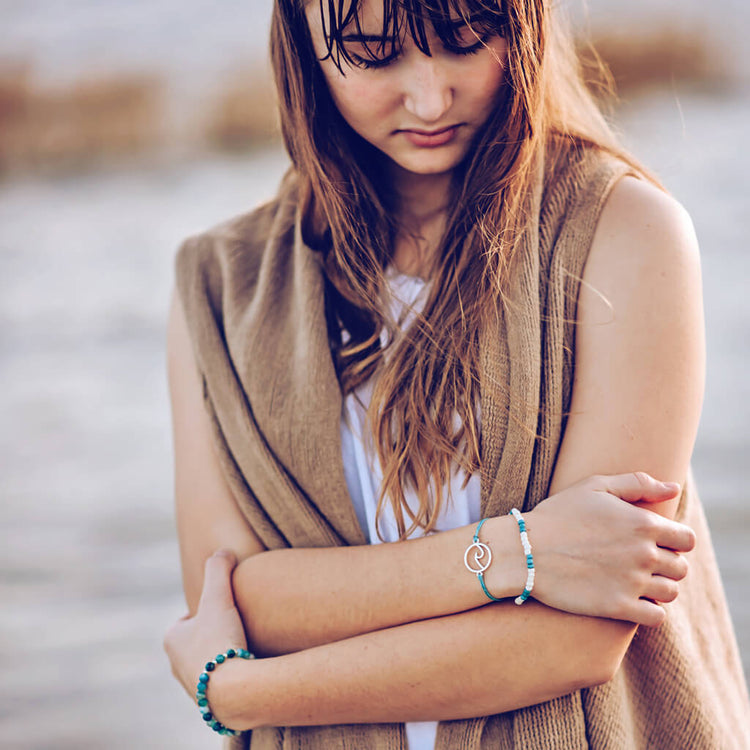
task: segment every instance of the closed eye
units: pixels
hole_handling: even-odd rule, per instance
[[[373,68],[383,68],[395,61],[400,56],[400,51],[393,43],[389,43],[374,35],[350,36],[344,39],[346,46],[346,56],[355,66],[366,69]]]
[[[452,54],[459,55],[469,55],[478,53],[482,48],[486,47],[486,43],[489,37],[486,39],[482,38],[474,44],[467,46],[461,46],[444,44],[444,49]]]
[[[401,53],[396,52],[386,56],[382,57],[371,56],[365,57],[349,52],[348,56],[356,66],[365,69],[373,69],[384,68],[397,60]]]
[[[455,44],[448,41],[443,42],[444,49],[452,54],[463,55],[474,54],[487,45],[488,41],[497,33],[490,29],[486,30],[482,33],[473,29],[474,28],[465,25],[455,36]]]
[[[401,55],[401,51],[395,44],[384,42],[383,38],[375,35],[348,35],[344,40],[346,47],[346,58],[355,66],[362,69],[379,69],[386,68],[397,60]],[[466,56],[478,53],[496,33],[493,29],[480,33],[465,24],[460,31],[454,34],[455,43],[445,40],[440,44],[444,50],[451,55]]]

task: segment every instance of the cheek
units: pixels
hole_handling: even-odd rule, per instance
[[[489,107],[495,102],[498,95],[504,88],[505,81],[506,59],[504,46],[499,57],[501,63],[500,65],[495,57],[488,54],[477,60],[473,71],[465,79],[470,85],[472,98],[478,105],[483,102]]]
[[[330,92],[334,102],[342,115],[350,124],[359,123],[374,124],[373,120],[393,106],[394,92],[393,87],[371,80],[363,80],[354,72],[345,77],[328,78]]]

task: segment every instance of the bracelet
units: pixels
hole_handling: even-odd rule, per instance
[[[519,606],[523,604],[530,596],[533,589],[535,577],[535,571],[531,545],[529,541],[524,518],[515,507],[508,513],[515,518],[518,524],[520,533],[521,541],[526,558],[527,570],[527,578],[524,590],[514,601]]]
[[[479,541],[479,533],[487,518],[483,518],[479,523],[474,535],[472,544],[467,547],[464,556],[464,563],[469,572],[476,573],[483,591],[488,598],[494,602],[499,602],[501,599],[494,597],[487,589],[484,579],[484,573],[489,567],[492,561],[492,554],[490,548],[485,544]],[[474,562],[477,567],[472,567],[469,558],[469,554],[474,549]],[[482,562],[486,554],[486,562]]]
[[[236,657],[248,660],[256,658],[254,654],[245,649],[240,648],[236,649],[230,648],[225,653],[217,655],[213,660],[206,663],[204,671],[200,676],[197,685],[196,698],[202,718],[210,728],[221,735],[232,736],[241,736],[242,731],[230,729],[214,718],[209,705],[206,693],[211,673],[221,664],[228,660]]]

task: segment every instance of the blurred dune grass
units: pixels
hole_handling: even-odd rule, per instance
[[[107,158],[142,152],[157,145],[162,140],[164,86],[159,77],[121,73],[81,79],[69,88],[46,90],[36,86],[31,68],[25,64],[0,70],[0,172],[44,166],[79,167]]]
[[[601,61],[609,75],[618,94],[630,97],[648,89],[670,86],[676,83],[691,85],[696,87],[726,85],[731,82],[731,75],[720,52],[718,43],[706,35],[705,31],[682,31],[669,27],[655,28],[650,34],[623,31],[617,32],[610,31],[597,35],[595,39],[588,41],[581,39],[578,44],[579,55],[585,71],[590,70],[596,73],[597,61]],[[594,78],[590,84],[596,89],[599,82]]]
[[[227,81],[214,97],[214,105],[204,131],[204,140],[209,146],[222,150],[241,150],[270,141],[278,140],[279,136],[274,89],[269,75],[263,72],[247,70],[238,72]]]
[[[178,143],[189,150],[206,149],[223,151],[248,149],[279,140],[274,93],[266,69],[241,69],[215,86],[201,105],[188,111],[188,127],[179,128],[169,115],[172,91],[157,71],[148,76],[114,72],[79,81],[66,88],[49,89],[37,85],[30,65],[18,64],[0,67],[0,174],[39,169],[81,169],[112,159],[162,151]],[[605,33],[579,43],[580,56],[593,88],[604,96],[609,88],[597,73],[599,59],[610,72],[616,93],[630,98],[644,89],[679,84],[705,86],[726,83],[730,77],[719,62],[718,45],[702,30],[678,31],[665,27],[655,29],[645,36],[642,32]]]

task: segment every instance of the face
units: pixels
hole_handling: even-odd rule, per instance
[[[383,25],[383,0],[364,0],[360,9],[361,31],[353,24],[343,30],[342,36],[352,62],[341,59],[341,71],[328,54],[319,3],[314,0],[306,6],[306,14],[316,53],[333,100],[344,119],[362,138],[381,151],[401,170],[420,175],[442,175],[454,169],[466,155],[473,137],[489,117],[502,94],[507,45],[499,35],[483,36],[456,19],[456,45],[444,45],[431,26],[424,24],[431,55],[425,54],[407,33],[398,46],[380,43]]]

